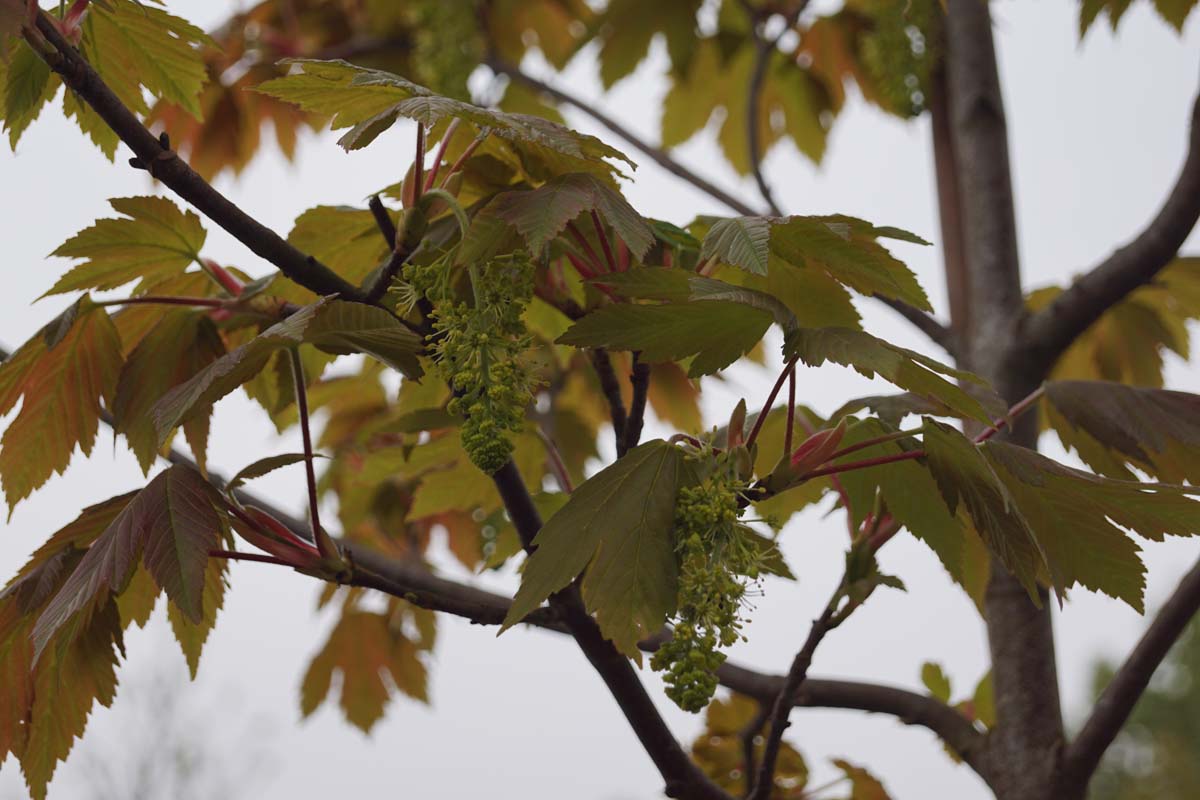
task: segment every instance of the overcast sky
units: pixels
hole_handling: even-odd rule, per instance
[[[506,797],[605,800],[659,797],[662,782],[594,673],[569,639],[515,629],[497,640],[493,631],[442,618],[428,706],[397,699],[369,739],[349,726],[330,704],[304,723],[298,717],[298,681],[333,619],[314,614],[317,587],[311,579],[270,566],[237,563],[224,611],[192,685],[160,611],[147,629],[128,636],[129,661],[115,709],[95,712],[87,736],[52,784],[51,798],[86,798],[105,759],[121,770],[144,754],[167,758],[162,736],[145,736],[155,685],[179,686],[180,734],[208,757],[204,796],[239,796],[221,776],[236,776],[245,796],[297,799],[339,797]],[[1185,127],[1200,72],[1200,21],[1194,15],[1181,39],[1142,2],[1135,3],[1115,40],[1104,23],[1078,42],[1076,3],[1005,0],[994,4],[1014,166],[1024,275],[1028,287],[1066,281],[1134,235],[1159,205],[1182,160]],[[120,155],[111,165],[54,109],[32,126],[15,155],[0,150],[0,233],[6,289],[0,296],[0,342],[15,347],[64,306],[63,298],[30,305],[70,265],[44,255],[109,210],[105,199],[158,191]],[[882,591],[819,648],[812,674],[877,680],[918,689],[921,662],[939,661],[964,695],[987,670],[985,635],[973,607],[950,582],[932,554],[909,536],[899,536],[882,553],[883,568],[905,579],[908,593]],[[837,122],[824,164],[815,168],[787,144],[770,153],[765,170],[783,207],[793,213],[848,213],[938,239],[927,122],[901,123],[854,100]],[[885,717],[805,710],[795,712],[789,736],[808,757],[817,782],[833,775],[827,758],[840,756],[869,765],[897,800],[987,797],[986,790],[967,768],[952,764],[932,735]],[[412,129],[401,124],[366,151],[347,156],[327,134],[305,137],[294,166],[269,149],[239,180],[221,179],[217,185],[250,213],[285,234],[300,211],[317,204],[356,203],[396,178],[411,149]],[[845,522],[812,514],[797,519],[783,535],[784,552],[801,581],[768,584],[747,643],[734,648],[734,659],[782,672],[840,573]],[[52,532],[72,518],[82,506],[143,485],[144,479],[125,447],[103,432],[100,444],[0,523],[0,584]],[[1140,616],[1115,601],[1077,591],[1056,619],[1063,694],[1069,717],[1077,721],[1087,700],[1092,660],[1126,652],[1144,625]],[[209,463],[227,473],[266,454],[296,450],[294,438],[279,439],[255,407],[239,395],[218,404]],[[697,214],[727,211],[647,162],[626,194],[642,213],[684,224]],[[657,45],[650,60],[602,101],[627,124],[654,140],[665,59]],[[827,413],[847,398],[883,388],[837,368],[801,372],[802,401]],[[1149,607],[1155,608],[1199,553],[1200,543],[1178,540],[1148,547]],[[717,421],[741,395],[760,403],[777,369],[738,368],[725,385],[706,385],[705,410]],[[678,158],[753,199],[753,185],[731,174],[711,142],[711,132],[679,150]],[[944,316],[939,250],[899,244],[895,251],[915,269]],[[269,268],[219,229],[210,228],[206,254],[259,275]],[[928,351],[924,342],[889,312],[861,302],[869,330]],[[257,488],[298,512],[303,491],[293,470],[261,480]],[[174,11],[209,26],[240,3],[176,0]],[[556,82],[585,97],[600,96],[587,53]],[[701,721],[672,707],[648,671],[645,679],[677,734],[690,742]],[[1173,388],[1200,390],[1200,370],[1172,360],[1168,380]],[[26,798],[15,763],[0,766],[0,800]],[[477,579],[511,592],[516,580],[508,574]],[[568,114],[572,124],[622,145],[584,119]],[[440,554],[437,565],[463,579],[472,578]]]

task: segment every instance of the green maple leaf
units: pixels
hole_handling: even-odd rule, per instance
[[[319,206],[306,211],[297,218],[288,238],[289,243],[320,261],[351,282],[361,281],[388,256],[388,248],[370,211],[341,206]],[[296,287],[311,300],[312,294]]]
[[[931,695],[949,705],[952,693],[952,688],[950,680],[945,674],[941,666],[935,662],[925,662],[921,669],[921,680]]]
[[[23,44],[11,54],[9,63],[5,64],[0,54],[0,77],[5,82],[0,94],[3,104],[0,108],[11,146],[14,150],[25,130],[37,119],[45,105],[53,99],[61,83],[59,77],[52,73],[48,65],[38,57],[31,48]],[[0,30],[0,43],[5,38]]]
[[[427,89],[391,73],[358,67],[343,61],[323,61],[295,59],[283,63],[300,66],[299,72],[260,84],[257,91],[297,105],[304,110],[331,117],[333,129],[351,128],[338,142],[349,151],[367,146],[400,118],[409,118],[430,127],[450,118],[458,119],[505,141],[510,147],[551,168],[551,173],[576,172],[595,172],[611,174],[613,167],[604,159],[620,159],[635,167],[634,163],[618,151],[593,137],[577,133],[540,117],[491,111],[471,104],[436,95]]]
[[[728,366],[758,343],[772,322],[771,316],[764,311],[735,302],[706,301],[657,305],[612,304],[593,312],[577,322],[557,340],[560,344],[638,351],[646,362],[675,361],[694,356],[688,375],[694,377],[714,373]]]
[[[134,281],[142,281],[138,291],[181,274],[200,259],[200,252],[206,240],[206,233],[196,213],[182,211],[171,201],[162,197],[144,196],[112,199],[108,202],[122,217],[102,219],[75,235],[53,252],[53,256],[84,260],[58,280],[45,296],[80,290],[105,290],[114,289]]]
[[[767,275],[770,252],[771,229],[772,221],[764,217],[736,217],[714,221],[704,238],[700,256],[701,260],[714,259],[758,275]]]
[[[557,513],[550,517],[532,542],[536,548],[527,561],[520,587],[504,623],[504,629],[516,624],[553,594],[565,588],[586,569],[581,591],[586,608],[595,614],[602,633],[631,658],[640,658],[636,642],[660,629],[675,604],[677,570],[672,531],[676,495],[684,475],[683,451],[659,439],[642,444],[579,486]]]
[[[1033,598],[1037,598],[1036,579],[1045,559],[1032,530],[1012,494],[976,445],[954,429],[926,418],[923,430],[923,445],[928,455],[927,462],[951,514],[956,514],[961,506],[972,521],[975,530],[988,548],[1022,584]]]
[[[809,366],[819,366],[827,360],[851,367],[866,377],[879,376],[906,390],[944,405],[965,417],[990,424],[991,416],[980,401],[943,377],[947,376],[975,384],[979,391],[987,393],[981,386],[982,380],[968,372],[951,368],[921,354],[898,347],[862,331],[840,328],[800,329],[790,332],[785,341],[785,356],[798,359]],[[989,405],[994,406],[997,402],[988,400]]]

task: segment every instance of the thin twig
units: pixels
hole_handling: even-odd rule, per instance
[[[775,700],[771,714],[771,726],[765,743],[763,756],[754,783],[754,788],[748,796],[749,800],[766,800],[770,797],[774,782],[775,767],[781,746],[783,734],[789,725],[788,718],[794,705],[797,691],[805,681],[815,650],[828,631],[835,609],[832,599],[822,613],[813,623],[805,642],[794,658],[784,683]]]
[[[170,305],[214,308],[218,309],[226,307],[230,304],[228,300],[217,298],[189,297],[177,296],[161,296],[143,295],[145,296],[117,299],[93,301],[96,306],[123,306],[143,304],[150,305]]]
[[[441,165],[450,142],[460,125],[460,118],[453,118],[442,137],[432,165],[430,169],[423,185],[423,189],[426,193],[432,189],[437,178]]]
[[[793,450],[793,430],[795,422],[796,396],[796,365],[793,363],[788,373],[788,391],[787,414],[783,452],[783,457],[789,457]]]
[[[601,246],[610,272],[618,272],[618,266],[607,235],[605,231],[599,215],[594,209],[590,214],[596,234]]]
[[[954,333],[951,328],[931,316],[926,312],[902,301],[880,295],[874,295],[876,299],[893,309],[911,323],[932,341],[952,356],[956,357],[960,355]]]
[[[1020,416],[1032,407],[1044,395],[1045,389],[1044,383],[1010,408],[1005,417],[995,420],[993,424],[976,436],[974,442],[978,444],[988,440],[1001,430],[1012,423]]]
[[[420,200],[423,192],[424,176],[425,144],[425,128],[424,123],[418,122],[416,133],[415,152],[411,193],[411,201],[414,207]]]
[[[729,193],[721,189],[673,159],[665,150],[650,144],[638,136],[625,126],[590,104],[525,73],[492,54],[484,63],[496,73],[506,75],[512,79],[547,95],[559,102],[574,107],[594,120],[647,156],[665,170],[688,183],[742,215],[752,216],[760,213]]]
[[[339,558],[338,550],[328,535],[321,527],[319,515],[319,500],[314,465],[314,454],[310,427],[306,385],[303,368],[298,349],[293,347],[289,350],[297,407],[302,439],[310,518],[314,541],[321,556],[326,559],[335,560]]]
[[[545,447],[549,464],[563,492],[569,494],[574,491],[574,486],[564,461],[559,450],[548,434],[539,426],[535,426],[535,431]]]
[[[796,359],[792,358],[785,362],[784,366],[771,390],[746,439],[745,445],[748,449],[754,444],[779,393],[791,370],[796,363]]]
[[[256,562],[282,566],[293,566],[284,561],[274,556],[255,553],[232,551],[219,549],[215,549],[208,552],[209,557],[231,560]]]
[[[785,16],[785,24],[774,38],[766,39],[759,27],[770,14],[765,15],[746,1],[742,0],[742,5],[749,18],[751,34],[756,48],[756,55],[746,97],[746,122],[750,167],[760,193],[772,214],[781,217],[782,213],[762,172],[761,136],[759,107],[766,73],[771,57],[777,50],[782,36],[792,27],[807,3],[800,3],[797,8]]]
[[[489,133],[485,131],[476,136],[474,140],[468,145],[452,165],[445,175],[439,187],[439,188],[446,189],[448,183],[454,175],[460,172],[466,163],[476,150],[484,141],[488,137]]]
[[[751,719],[739,732],[743,753],[743,767],[742,771],[745,777],[745,787],[743,796],[748,798],[753,789],[754,776],[756,772],[756,755],[755,750],[763,728],[769,718],[771,707],[767,702],[759,702],[757,711]]]

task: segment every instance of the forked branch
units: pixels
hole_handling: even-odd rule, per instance
[[[1028,320],[1023,337],[1023,351],[1036,360],[1041,368],[1048,369],[1067,347],[1105,312],[1138,288],[1152,281],[1157,274],[1172,261],[1200,218],[1200,94],[1193,103],[1185,161],[1168,197],[1152,221],[1134,240],[1117,250],[1104,261],[1078,280],[1051,303]]]

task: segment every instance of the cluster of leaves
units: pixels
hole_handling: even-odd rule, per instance
[[[621,152],[536,115],[490,110],[441,95],[381,68],[302,58],[260,68],[251,53],[298,55],[349,43],[376,21],[386,40],[445,15],[370,2],[356,15],[328,2],[260,3],[234,31],[248,83],[199,31],[155,8],[111,0],[97,5],[80,30],[82,51],[130,107],[173,125],[178,107],[199,118],[179,140],[207,156],[206,171],[245,164],[268,117],[284,143],[314,117],[330,118],[347,150],[369,146],[402,117],[427,128],[442,192],[422,194],[423,162],[384,193],[406,205],[402,233],[417,210],[428,217],[413,241],[391,249],[370,210],[317,207],[299,218],[288,240],[351,281],[369,284],[404,250],[408,286],[437,312],[431,321],[419,301],[391,310],[319,296],[283,281],[254,281],[203,260],[204,231],[197,217],[158,197],[115,199],[118,218],[101,220],[55,252],[79,261],[48,293],[85,293],[0,367],[0,414],[21,408],[0,441],[0,479],[11,507],[94,445],[101,416],[109,414],[146,471],[180,428],[203,470],[212,404],[241,387],[283,428],[300,418],[291,364],[298,352],[308,408],[328,417],[316,445],[331,456],[318,489],[335,495],[344,535],[418,561],[435,532],[444,532],[464,565],[498,566],[521,549],[488,473],[511,460],[529,485],[540,487],[549,470],[538,424],[552,432],[564,490],[535,497],[546,522],[533,541],[506,627],[573,583],[604,637],[640,664],[639,643],[676,619],[675,637],[656,656],[680,705],[697,711],[712,695],[720,648],[737,638],[747,579],[790,574],[767,539],[738,521],[743,501],[783,517],[836,491],[857,535],[837,597],[839,621],[879,586],[899,583],[879,573],[868,546],[881,531],[905,528],[927,543],[954,578],[978,599],[991,558],[999,558],[1037,600],[1044,585],[1063,593],[1078,583],[1142,608],[1144,570],[1129,530],[1149,540],[1197,532],[1200,513],[1196,500],[1197,396],[1094,380],[1130,380],[1133,358],[1114,362],[1110,345],[1062,363],[1116,365],[1114,374],[1059,375],[1044,391],[1048,420],[1098,474],[1071,469],[1023,448],[964,436],[940,418],[990,424],[1005,408],[976,377],[863,332],[852,296],[876,296],[930,310],[914,274],[881,243],[927,244],[914,234],[843,216],[698,218],[684,228],[641,217],[619,192]],[[96,701],[111,702],[122,630],[145,621],[160,591],[193,671],[225,585],[215,550],[230,546],[230,528],[272,555],[306,553],[294,566],[327,578],[306,545],[258,511],[220,497],[200,471],[173,466],[139,492],[99,503],[50,539],[0,596],[1,745],[17,755],[38,798]],[[692,35],[700,3],[665,3],[646,19],[645,4],[614,0],[598,15],[576,0],[493,2],[484,22],[502,57],[517,59],[535,45],[558,67],[584,42],[598,41],[606,85],[632,73],[659,32],[666,37],[676,84],[730,94],[668,101],[691,116],[670,122],[680,142],[732,102],[752,23],[740,3],[722,2],[712,33]],[[649,405],[689,434],[701,432],[696,380],[757,354],[770,327],[782,329],[787,368],[835,363],[892,383],[906,394],[852,401],[825,420],[802,408],[764,408],[756,446],[743,447],[738,423],[698,465],[673,441],[649,440],[583,481],[616,401],[632,405],[633,385],[604,386],[587,365],[602,356],[619,371],[650,365]],[[823,146],[822,112],[839,107],[847,75],[899,114],[918,111],[935,4],[911,3],[913,17],[896,16],[896,5],[863,1],[804,24],[797,51],[770,68],[762,106],[811,155]],[[309,714],[328,696],[335,671],[342,675],[341,706],[364,731],[379,719],[392,689],[425,699],[425,657],[435,644],[431,617],[396,599],[380,614],[347,590],[340,620],[305,676],[301,707]],[[14,143],[57,88],[57,77],[23,44],[2,62],[4,120]],[[1160,344],[1182,352],[1179,316],[1191,317],[1189,294],[1150,288],[1129,298],[1161,322]],[[462,52],[420,62],[430,80],[459,93],[476,43],[465,37]],[[731,736],[719,703],[710,707],[712,774],[722,781],[737,780],[716,739]],[[65,108],[111,157],[117,139],[69,93]],[[804,761],[786,753],[780,797],[804,791]],[[882,796],[856,766],[840,765],[860,796]],[[325,375],[334,357],[367,355],[356,373]],[[299,460],[279,455],[250,466],[233,483]],[[748,150],[727,121],[726,152],[736,165]],[[124,288],[133,302],[93,300],[88,293]],[[691,77],[700,64],[732,77],[719,81]],[[794,452],[778,447],[810,429],[818,432]],[[535,416],[529,402],[538,385],[552,388]],[[388,368],[404,376],[398,395],[385,389]],[[235,138],[209,147],[211,125]],[[873,71],[901,78],[898,85],[871,83]],[[120,46],[133,33],[148,40],[140,48]],[[16,18],[3,4],[3,38]],[[1139,471],[1165,483],[1136,482]]]
[[[699,0],[655,4],[651,14],[638,0],[612,0],[599,13],[583,0],[493,0],[476,13],[451,13],[447,4],[427,1],[403,3],[366,2],[343,4],[312,0],[261,0],[221,27],[215,42],[195,37],[188,59],[188,74],[206,79],[186,98],[160,94],[152,114],[206,177],[227,168],[240,171],[260,147],[262,124],[270,122],[283,153],[293,156],[298,133],[321,119],[272,98],[244,91],[282,75],[279,59],[294,57],[328,58],[343,54],[361,65],[396,72],[452,98],[468,99],[467,78],[492,54],[515,66],[534,50],[556,70],[563,70],[586,45],[596,44],[598,74],[606,90],[631,75],[647,57],[654,40],[665,40],[669,61],[665,74],[668,87],[660,122],[662,146],[677,147],[718,119],[718,140],[729,163],[742,174],[749,173],[747,94],[758,48],[750,33],[763,15],[788,20],[793,4],[722,0],[714,17]],[[932,0],[902,4],[872,0],[853,0],[834,10],[803,14],[792,24],[796,37],[772,54],[757,103],[760,154],[784,139],[815,162],[822,158],[828,133],[852,86],[868,101],[902,118],[916,115],[929,105],[931,68],[939,47],[940,6]],[[561,121],[552,99],[511,81],[499,102],[503,109]],[[1080,6],[1080,35],[1105,13],[1115,28],[1131,2],[1088,0]],[[35,118],[33,84],[18,78],[14,112],[8,115],[10,131],[22,128]],[[1172,25],[1180,29],[1196,3],[1192,0],[1155,0],[1154,7]],[[85,37],[98,36],[96,50],[104,52],[110,30],[85,30]],[[107,5],[116,13],[134,0],[115,0]],[[317,111],[332,117],[339,109]]]

